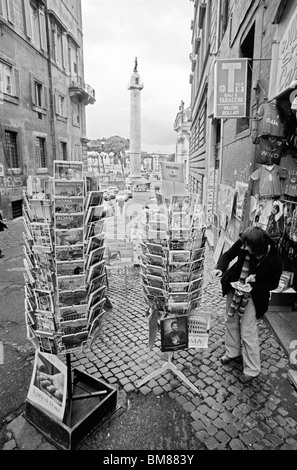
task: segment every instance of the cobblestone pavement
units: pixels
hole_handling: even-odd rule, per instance
[[[204,278],[204,290],[201,309],[211,311],[211,324],[208,349],[191,349],[174,352],[173,362],[192,384],[202,391],[202,396],[198,395],[175,375],[168,371],[150,380],[138,389],[135,384],[162,366],[168,356],[160,351],[160,339],[158,338],[152,351],[147,349],[148,329],[146,315],[146,306],[142,298],[138,267],[128,268],[126,282],[123,268],[114,268],[109,273],[109,297],[114,307],[105,314],[103,332],[90,349],[72,355],[72,365],[96,377],[116,386],[120,394],[126,394],[133,402],[136,392],[145,408],[146,396],[149,404],[151,397],[162,398],[168,396],[184,413],[186,420],[189,424],[188,441],[194,442],[198,450],[297,450],[297,393],[287,380],[288,359],[269,326],[264,319],[259,321],[259,336],[261,348],[262,374],[248,385],[242,385],[238,379],[242,369],[241,364],[222,366],[219,359],[224,352],[224,300],[221,295],[219,282],[212,279],[211,272],[213,268],[212,252],[207,248]],[[16,448],[26,449],[26,444],[20,445],[16,436],[15,429],[28,425],[21,416],[7,425],[7,440],[3,449]],[[81,445],[82,449],[88,449],[88,441]],[[171,450],[170,444],[166,444],[161,448]],[[43,444],[46,448],[54,449],[49,444]],[[40,448],[40,437],[35,446]],[[12,239],[12,246],[19,241]]]

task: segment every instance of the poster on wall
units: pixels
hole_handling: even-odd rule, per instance
[[[31,381],[28,394],[28,398],[49,413],[52,414],[62,421],[64,414],[66,402],[67,388],[67,368],[56,356],[36,350],[35,355],[35,359]]]
[[[229,222],[231,218],[233,209],[235,193],[235,189],[228,185],[221,183],[219,189],[218,199],[217,204],[217,212],[219,216],[220,220],[220,224],[223,229],[225,229]]]

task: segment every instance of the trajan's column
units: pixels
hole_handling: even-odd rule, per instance
[[[132,76],[128,85],[128,90],[130,90],[130,168],[129,181],[134,184],[141,183],[143,179],[141,173],[141,91],[144,87],[137,69],[137,58],[135,58],[135,64]]]

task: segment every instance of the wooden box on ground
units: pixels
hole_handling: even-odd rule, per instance
[[[73,396],[70,414],[67,407],[63,421],[61,422],[27,398],[26,403],[25,418],[45,436],[50,441],[58,448],[62,450],[69,450],[75,447],[97,427],[104,422],[116,411],[117,403],[117,390],[113,387],[79,370],[73,369]],[[83,395],[89,393],[88,398],[75,399],[77,395]],[[102,391],[107,392],[98,396],[93,396],[90,394]]]

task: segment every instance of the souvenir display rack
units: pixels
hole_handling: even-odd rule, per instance
[[[197,201],[197,195],[192,194],[185,196],[172,196],[171,200],[166,200],[163,195],[157,193],[157,204],[146,211],[145,218],[143,222],[143,234],[141,246],[141,253],[140,272],[143,295],[148,307],[149,339],[149,347],[152,348],[156,340],[158,328],[161,332],[161,352],[168,352],[168,361],[158,370],[135,384],[139,388],[145,383],[168,369],[174,373],[196,393],[202,394],[177,368],[172,362],[173,352],[191,347],[202,347],[201,343],[196,345],[188,340],[195,336],[195,332],[199,331],[200,336],[208,337],[209,322],[198,313],[202,295],[206,235],[205,230],[204,216],[201,206]],[[168,331],[172,322],[176,322],[181,332],[178,337]]]
[[[83,171],[83,162],[54,161],[54,176],[39,182],[30,184],[23,196],[24,243],[25,313],[28,339],[32,341],[36,349],[42,353],[59,356],[66,359],[67,373],[67,405],[62,423],[55,423],[69,430],[62,446],[70,448],[74,428],[86,428],[82,414],[77,412],[79,406],[90,414],[90,407],[81,404],[89,398],[94,414],[98,417],[98,410],[105,399],[101,400],[103,394],[114,395],[113,391],[97,382],[87,387],[79,386],[85,393],[78,393],[77,378],[80,373],[79,381],[87,383],[94,380],[71,368],[71,352],[81,352],[92,344],[101,330],[104,313],[105,292],[107,287],[104,254],[105,221],[102,217],[103,209],[103,193],[97,190],[87,191]],[[36,405],[27,399],[27,417],[30,421],[36,414]],[[79,422],[73,422],[73,403],[76,399],[75,414],[80,416]],[[51,424],[44,432],[54,438],[50,430],[55,418],[51,417]],[[39,426],[44,423],[43,419],[37,419]],[[39,410],[43,418],[46,410]]]

